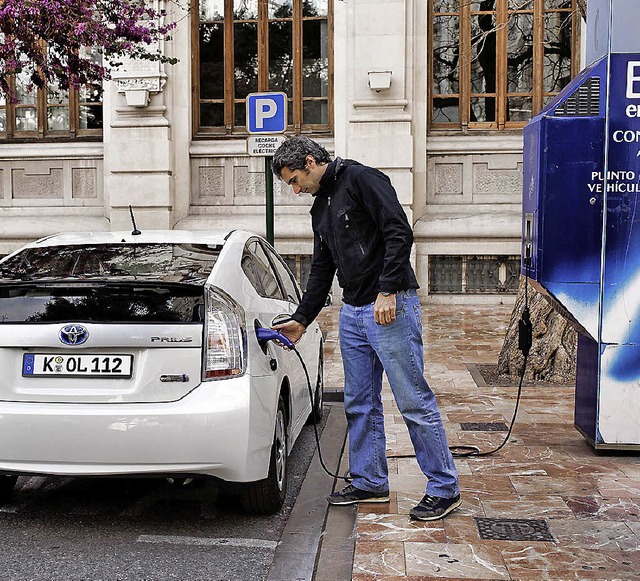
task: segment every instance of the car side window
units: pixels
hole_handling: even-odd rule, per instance
[[[287,301],[295,304],[299,304],[301,295],[295,278],[287,266],[277,253],[273,251],[273,249],[267,246],[266,249],[267,253],[273,264],[284,289]]]
[[[275,275],[267,258],[262,248],[256,239],[248,242],[245,248],[241,262],[241,266],[245,274],[257,292],[263,297],[281,299],[283,298],[281,290]]]

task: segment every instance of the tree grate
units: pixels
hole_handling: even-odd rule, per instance
[[[478,530],[481,539],[486,540],[529,541],[554,542],[554,539],[545,520],[527,519],[502,519],[482,517],[474,517]]]
[[[461,429],[464,431],[480,431],[501,432],[505,432],[509,430],[504,422],[489,422],[485,423],[471,422],[465,423],[460,423]]]

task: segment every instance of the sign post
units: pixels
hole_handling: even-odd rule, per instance
[[[285,93],[271,92],[249,94],[246,99],[247,130],[251,135],[247,141],[247,153],[251,156],[265,156],[266,208],[266,237],[269,244],[274,245],[274,216],[273,175],[271,169],[272,157],[278,147],[285,141],[285,137],[281,134],[285,131],[287,123],[287,97]]]

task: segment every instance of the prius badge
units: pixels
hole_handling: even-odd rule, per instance
[[[59,338],[62,343],[66,345],[80,345],[86,342],[89,336],[87,328],[82,325],[76,324],[69,324],[62,328],[59,333]]]

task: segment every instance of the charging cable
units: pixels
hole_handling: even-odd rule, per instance
[[[312,391],[311,382],[305,362],[296,348],[294,343],[288,339],[285,335],[273,329],[260,327],[256,328],[256,335],[259,343],[263,344],[272,340],[281,346],[290,350],[298,357],[306,377],[310,402],[313,410],[316,404],[316,401]],[[319,460],[321,465],[326,474],[334,478],[343,480],[346,482],[351,482],[350,476],[341,476],[330,471],[325,464],[322,454],[320,443],[320,438],[317,425],[314,421],[313,425]]]
[[[502,443],[494,449],[482,452],[477,446],[469,445],[462,445],[450,446],[449,449],[453,457],[479,457],[486,456],[496,453],[504,447],[510,438],[516,419],[521,399],[523,383],[529,354],[532,345],[533,329],[528,302],[528,271],[529,265],[525,259],[525,305],[518,326],[518,347],[523,354],[524,359],[520,376],[514,411],[507,433]],[[300,354],[293,343],[283,334],[270,328],[258,327],[255,332],[259,342],[263,344],[271,340],[294,352],[300,361],[306,377],[310,401],[313,409],[315,401],[307,368]],[[314,422],[314,430],[320,463],[323,469],[329,476],[348,482],[352,482],[350,476],[341,476],[333,473],[326,466],[321,452],[320,441],[317,426]],[[403,456],[398,457],[416,457],[413,455]]]
[[[525,258],[525,266],[526,270],[525,279],[525,305],[518,326],[518,347],[523,354],[524,358],[519,383],[514,412],[506,436],[501,444],[497,448],[487,451],[481,451],[477,446],[467,445],[450,446],[449,448],[453,457],[476,457],[487,456],[495,453],[502,449],[508,441],[512,432],[515,422],[521,398],[523,384],[527,362],[533,339],[533,330],[528,303],[528,269],[529,265]]]

